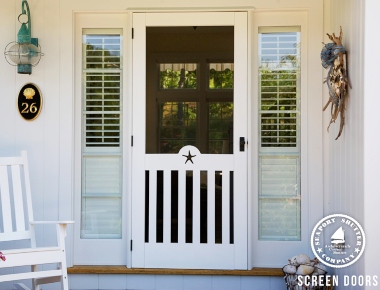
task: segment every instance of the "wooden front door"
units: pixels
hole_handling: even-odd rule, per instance
[[[133,43],[133,135],[132,160],[132,267],[202,269],[247,269],[247,119],[247,12],[190,12],[186,13],[133,13],[134,38]]]

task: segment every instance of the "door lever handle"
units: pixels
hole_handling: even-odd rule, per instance
[[[245,138],[244,137],[240,137],[240,143],[239,141],[240,147],[240,151],[243,152],[245,151],[245,143],[246,145]]]

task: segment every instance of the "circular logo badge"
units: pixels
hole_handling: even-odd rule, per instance
[[[335,268],[343,268],[353,264],[358,260],[363,253],[365,246],[365,235],[362,227],[356,220],[349,216],[341,214],[333,214],[321,219],[314,228],[311,235],[311,247],[316,257],[325,265]]]

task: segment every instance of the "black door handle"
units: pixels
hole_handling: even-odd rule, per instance
[[[244,137],[240,137],[240,143],[239,141],[240,147],[240,151],[242,152],[246,150],[244,149],[245,147],[246,141],[245,143],[245,138]]]

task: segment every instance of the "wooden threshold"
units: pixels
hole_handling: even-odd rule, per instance
[[[132,268],[128,268],[124,266],[75,266],[67,269],[69,274],[135,274],[158,275],[213,275],[236,276],[282,276],[284,275],[281,268],[254,268],[250,270],[208,270],[170,269],[160,269]]]

